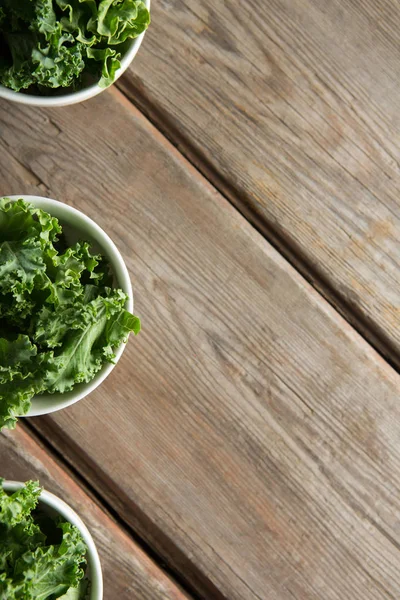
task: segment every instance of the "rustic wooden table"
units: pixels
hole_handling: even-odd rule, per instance
[[[384,600],[400,598],[400,287],[399,246],[400,224],[400,5],[390,0],[247,0],[154,0],[152,25],[130,71],[111,90],[88,102],[70,108],[43,110],[0,102],[0,195],[35,193],[56,198],[83,210],[111,234],[128,263],[143,329],[106,382],[89,397],[69,409],[20,423],[16,430],[0,434],[1,475],[13,479],[39,478],[46,488],[65,497],[86,520],[99,546],[105,574],[105,599],[326,600]]]

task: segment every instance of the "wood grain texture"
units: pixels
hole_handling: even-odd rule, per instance
[[[128,75],[118,85],[170,138],[274,243],[375,344],[400,366],[400,249],[400,97],[397,90],[400,77],[400,4],[391,0],[248,0],[245,5],[237,0],[164,0],[153,3],[153,22],[143,46]]]
[[[24,482],[30,479],[38,479],[43,487],[59,496],[74,508],[86,523],[96,543],[102,563],[104,582],[104,600],[133,600],[189,600],[189,597],[178,588],[121,529],[77,484],[55,461],[38,442],[31,437],[20,425],[16,431],[0,433],[0,477]]]
[[[147,542],[205,598],[239,600],[386,600],[400,597],[400,404],[400,378],[247,222],[239,215],[115,89],[77,107],[44,111],[0,103],[2,157],[10,153],[56,197],[83,210],[105,228],[121,249],[131,273],[136,297],[136,309],[143,319],[143,333],[130,343],[121,361],[106,382],[90,397],[65,411],[31,421],[85,477]],[[0,183],[2,192],[19,193],[13,183],[20,175],[12,160]],[[36,186],[21,179],[20,192],[33,191]]]

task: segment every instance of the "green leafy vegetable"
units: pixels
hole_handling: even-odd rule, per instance
[[[91,253],[89,243],[81,242],[62,250],[58,238],[62,231],[57,219],[20,199],[14,202],[3,198],[0,202],[0,427],[15,427],[16,417],[27,413],[32,397],[37,394],[71,391],[77,384],[91,381],[104,363],[115,360],[115,350],[128,336],[132,330],[136,335],[140,330],[140,320],[124,309],[127,297],[120,289],[113,289],[108,264],[102,256]]]
[[[97,78],[101,87],[106,87],[113,82],[127,43],[145,31],[150,23],[150,14],[142,0],[0,0],[0,83],[16,91],[33,87],[37,90],[73,86],[78,87],[81,83],[83,73],[89,73]]]
[[[36,481],[27,482],[23,487],[9,496],[3,489],[3,480],[0,478],[0,600],[53,600],[60,598],[83,600],[87,594],[87,581],[84,577],[85,557],[87,550],[84,540],[76,527],[60,518],[53,519],[37,509],[41,489]]]

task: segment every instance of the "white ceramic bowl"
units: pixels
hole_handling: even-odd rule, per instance
[[[49,492],[43,490],[40,496],[40,504],[42,509],[46,512],[52,512],[54,511],[79,529],[87,546],[87,575],[91,583],[91,591],[89,600],[103,600],[103,582],[101,565],[98,553],[92,537],[84,523],[71,507],[58,497]],[[25,486],[23,482],[5,481],[3,484],[4,491],[12,493]]]
[[[17,196],[4,196],[14,201],[21,198],[57,218],[63,227],[63,232],[67,240],[71,244],[79,240],[91,242],[93,249],[107,258],[109,262],[116,282],[116,286],[122,289],[128,297],[126,308],[129,312],[133,312],[133,294],[129,274],[124,261],[118,249],[110,238],[94,221],[78,210],[68,205],[52,199],[37,196],[23,195]],[[101,384],[110,373],[120,358],[127,344],[123,343],[115,352],[115,363],[105,363],[102,368],[96,375],[93,380],[88,383],[77,384],[72,391],[64,393],[55,393],[50,395],[34,396],[30,410],[25,416],[36,416],[51,413],[69,406],[85,397]]]
[[[0,85],[0,97],[12,101],[33,106],[50,107],[58,107],[65,106],[81,102],[96,96],[107,88],[100,87],[96,82],[74,92],[68,91],[64,94],[53,96],[42,96],[26,93],[16,92],[6,87]],[[132,62],[143,40],[145,31],[136,38],[132,40],[130,46],[121,59],[121,66],[118,70],[115,75],[114,83],[122,75]],[[150,9],[150,0],[142,0],[148,9]]]

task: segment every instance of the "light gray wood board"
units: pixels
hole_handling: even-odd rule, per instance
[[[143,333],[130,342],[123,358],[108,380],[90,397],[67,410],[31,421],[133,527],[206,598],[223,597],[233,600],[264,599],[384,600],[400,596],[399,554],[400,464],[400,378],[250,226],[115,89],[81,106],[48,111],[6,106],[10,124],[5,128],[5,104],[0,104],[3,140],[27,170],[34,173],[54,197],[82,209],[106,229],[122,251],[132,276],[138,314],[143,318]],[[17,176],[10,166],[10,182]],[[3,191],[11,185],[3,178]]]
[[[400,4],[389,0],[330,0],[249,0],[245,5],[235,0],[163,0],[152,5],[153,21],[143,45],[130,70],[117,84],[178,146],[289,258],[365,335],[396,363],[400,365],[400,271],[399,266],[400,206],[400,97],[398,91],[400,76]]]

